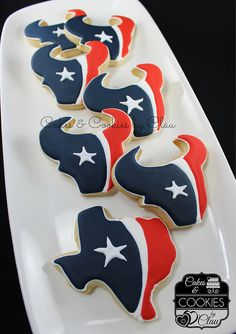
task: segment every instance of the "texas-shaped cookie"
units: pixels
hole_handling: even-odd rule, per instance
[[[106,287],[129,314],[139,320],[153,320],[158,316],[153,301],[153,294],[155,287],[169,275],[176,257],[176,250],[168,230],[163,222],[158,218],[129,218],[117,219],[111,218],[110,214],[102,207],[97,206],[85,210],[79,213],[76,225],[75,236],[81,251],[63,255],[52,260],[52,263],[58,267],[66,277],[71,286],[82,292],[91,293],[94,288],[98,286]]]

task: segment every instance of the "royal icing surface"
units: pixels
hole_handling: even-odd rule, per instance
[[[187,144],[189,149],[187,154],[180,158],[176,159],[165,165],[156,167],[147,167],[140,165],[137,161],[137,157],[140,152],[140,147],[135,148],[119,159],[115,167],[114,176],[115,182],[125,191],[142,197],[143,205],[161,208],[168,216],[175,227],[180,227],[192,225],[196,223],[201,222],[206,209],[207,202],[206,191],[202,166],[206,158],[207,154],[205,146],[198,138],[190,135],[180,135],[175,142],[177,145],[183,142]]]
[[[134,22],[129,17],[119,16],[113,15],[109,21],[110,25],[108,26],[96,26],[90,24],[90,20],[85,12],[81,10],[71,10],[67,13],[71,13],[74,17],[68,20],[65,25],[65,29],[68,34],[69,32],[68,39],[71,35],[80,39],[80,43],[84,44],[89,41],[96,40],[102,42],[109,48],[111,60],[119,61],[125,58],[129,53],[130,48],[132,41],[132,36],[134,32],[135,26]]]
[[[71,117],[63,117],[48,124],[40,131],[40,144],[43,151],[47,156],[59,162],[58,170],[72,177],[76,182],[82,194],[86,194],[105,193],[112,189],[113,185],[111,177],[111,170],[114,164],[120,156],[124,153],[123,144],[132,134],[132,124],[129,117],[121,111],[116,109],[106,109],[102,113],[113,117],[114,123],[109,127],[95,135],[91,133],[79,134],[66,133],[62,128],[71,122]]]
[[[118,300],[129,313],[134,317],[140,320],[152,320],[157,317],[156,311],[152,301],[153,291],[156,285],[168,276],[176,257],[176,250],[165,224],[158,218],[149,218],[151,219],[140,218],[108,219],[104,210],[102,207],[96,206],[80,212],[78,216],[77,229],[78,233],[76,236],[80,243],[80,252],[69,255],[61,256],[53,260],[54,264],[59,267],[66,276],[72,286],[81,291],[88,291],[90,282],[94,284],[94,279],[97,283],[96,286],[102,283],[112,291]]]
[[[40,44],[44,45],[49,44],[53,44],[60,45],[61,49],[63,50],[67,50],[72,49],[76,47],[76,45],[66,38],[64,30],[64,23],[61,23],[53,25],[48,25],[46,21],[40,20],[38,20],[33,22],[26,26],[24,33],[27,38],[38,40]]]
[[[109,52],[106,46],[102,43],[95,41],[86,43],[86,46],[90,48],[90,51],[84,55],[80,55],[75,59],[67,59],[53,57],[53,53],[57,53],[58,47],[54,45],[45,46],[37,50],[32,57],[31,64],[33,71],[38,75],[43,78],[43,84],[49,87],[54,94],[58,104],[62,106],[77,106],[82,104],[82,96],[84,89],[91,79],[100,73],[100,67],[107,63],[109,56]]]
[[[133,71],[134,75],[142,78],[139,82],[120,88],[109,88],[105,86],[105,81],[108,77],[108,73],[104,73],[96,77],[90,82],[85,91],[83,97],[84,103],[88,109],[96,112],[100,112],[105,108],[119,108],[128,114],[132,119],[134,126],[134,137],[140,137],[150,135],[155,131],[159,130],[164,118],[165,113],[163,99],[160,91],[163,83],[162,73],[156,65],[152,64],[139,64]]]

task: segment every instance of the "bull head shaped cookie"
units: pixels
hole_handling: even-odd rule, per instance
[[[124,111],[132,118],[134,126],[134,137],[141,137],[149,135],[160,129],[165,113],[163,99],[161,93],[161,89],[163,82],[162,74],[159,68],[153,64],[139,64],[132,70],[132,74],[140,78],[139,82],[120,88],[109,88],[105,86],[108,78],[109,73],[104,73],[94,78],[86,88],[83,99],[86,106],[89,109],[96,112],[100,112],[106,108],[118,108]]]
[[[127,311],[131,315],[140,320],[154,320],[157,316],[156,311],[152,299],[155,286],[169,275],[176,256],[176,251],[167,228],[163,222],[158,218],[130,218],[116,219],[108,218],[106,213],[102,207],[97,206],[90,208],[79,213],[76,227],[75,236],[80,248],[80,252],[68,255],[64,255],[57,258],[52,261],[63,273],[74,288],[80,291],[90,293],[97,286],[102,285],[108,288],[115,296],[119,302]]]
[[[111,170],[115,162],[124,152],[123,144],[132,136],[132,123],[129,117],[124,113],[117,109],[105,109],[102,114],[112,117],[114,121],[112,125],[101,131],[96,134],[89,133],[81,134],[74,134],[64,131],[64,129],[70,127],[73,120],[69,117],[63,117],[48,124],[40,131],[40,144],[43,151],[47,156],[59,162],[58,170],[72,177],[78,185],[79,189],[82,194],[91,194],[106,193],[113,188],[111,176]]]
[[[140,147],[135,148],[119,159],[114,168],[113,181],[118,188],[128,194],[139,197],[141,205],[155,211],[170,228],[179,228],[189,226],[201,222],[205,213],[207,202],[206,190],[202,168],[207,156],[206,146],[197,138],[190,135],[179,135],[174,142],[183,151],[187,148],[187,153],[165,165],[154,167],[148,167],[140,165],[137,160],[141,153]]]
[[[55,24],[53,25],[48,25],[47,21],[41,20],[37,20],[27,25],[24,31],[24,34],[27,39],[30,43],[32,45],[36,47],[41,47],[49,44],[53,44],[60,45],[61,49],[68,52],[69,50],[73,49],[77,46],[76,45],[66,38],[64,30],[64,23]]]
[[[111,65],[114,65],[129,55],[130,49],[135,28],[135,24],[130,18],[122,16],[116,15],[112,16],[109,21],[109,25],[104,26],[100,26],[92,25],[90,20],[87,15],[83,10],[76,9],[68,11],[67,18],[69,18],[65,25],[65,33],[68,39],[77,44],[82,48],[86,42],[96,40],[101,42],[105,44],[109,49],[110,53]]]
[[[78,109],[83,108],[82,97],[85,88],[92,78],[96,76],[105,69],[109,62],[109,52],[107,47],[102,43],[97,41],[94,41],[86,43],[87,54],[81,54],[76,57],[71,59],[59,57],[57,57],[60,53],[61,49],[59,46],[49,45],[39,49],[33,55],[31,63],[33,71],[44,80],[42,83],[50,89],[54,95],[58,105],[61,107],[69,109]]]

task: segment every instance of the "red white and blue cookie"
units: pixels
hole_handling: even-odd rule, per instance
[[[137,319],[142,321],[155,319],[157,315],[155,307],[153,303],[153,294],[155,287],[169,275],[176,257],[176,250],[167,228],[160,218],[133,218],[113,219],[101,206],[96,206],[85,210],[79,213],[75,233],[75,237],[81,251],[63,255],[52,260],[52,263],[58,267],[66,277],[72,287],[82,292],[91,293],[98,286],[104,286],[115,296],[117,300],[129,314]]]
[[[135,29],[135,24],[133,20],[127,17],[118,15],[113,15],[109,21],[109,25],[103,26],[92,25],[91,20],[84,11],[79,9],[77,9],[68,11],[67,18],[69,18],[65,25],[65,31],[66,37],[83,49],[83,46],[86,42],[96,40],[101,42],[105,44],[109,49],[110,53],[111,65],[115,65],[116,63],[125,59],[129,55],[133,37]]]
[[[144,166],[137,162],[141,152],[140,147],[134,148],[118,160],[113,171],[113,182],[119,189],[129,195],[138,196],[140,204],[157,213],[158,216],[167,224],[169,228],[181,228],[200,223],[203,219],[207,204],[207,200],[206,189],[202,167],[207,157],[207,153],[205,145],[197,138],[192,135],[178,135],[174,142],[181,150],[182,152],[186,152],[187,146],[187,153],[165,165],[154,167],[150,167]]]
[[[68,109],[79,109],[84,107],[82,100],[83,93],[86,86],[92,79],[103,71],[109,65],[109,52],[107,47],[102,43],[97,41],[94,41],[86,43],[87,53],[85,54],[80,54],[75,58],[71,58],[71,59],[59,57],[61,48],[55,44],[42,47],[36,51],[32,57],[31,64],[34,73],[43,79],[42,83],[49,88],[54,95],[57,103],[60,107]],[[81,53],[78,49],[77,53]]]
[[[70,133],[64,130],[71,127],[75,121],[70,117],[63,117],[47,124],[40,132],[40,144],[43,151],[48,157],[59,163],[58,170],[73,178],[82,194],[86,195],[91,194],[105,194],[110,191],[113,187],[111,176],[111,170],[116,161],[124,152],[124,143],[131,139],[133,130],[130,118],[123,112],[117,109],[105,109],[102,114],[114,119],[112,125],[95,134],[91,133],[84,133],[80,134]]]
[[[52,25],[48,25],[47,21],[41,20],[37,20],[27,25],[24,31],[24,34],[27,39],[30,43],[32,45],[36,47],[41,47],[49,44],[53,44],[60,45],[61,49],[65,51],[68,51],[75,48],[76,46],[75,44],[71,42],[68,38],[66,38],[64,30],[64,23],[60,23]]]
[[[109,74],[105,73],[101,74],[93,79],[86,88],[84,93],[83,100],[87,108],[95,112],[100,112],[106,108],[119,108],[128,114],[132,119],[134,126],[134,137],[142,137],[150,135],[159,130],[163,121],[165,114],[164,105],[161,90],[163,83],[162,71],[155,64],[138,64],[132,71],[133,75],[139,77],[140,81],[124,87],[118,88],[111,88],[106,85]]]

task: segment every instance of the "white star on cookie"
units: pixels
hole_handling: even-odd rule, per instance
[[[143,108],[139,105],[142,101],[143,103],[143,98],[136,100],[132,99],[130,96],[126,96],[127,101],[121,102],[119,103],[125,105],[128,107],[127,113],[129,114],[131,113],[133,109],[137,109],[143,111]]]
[[[74,78],[72,76],[76,74],[75,72],[69,72],[66,67],[64,67],[62,72],[56,72],[56,74],[61,76],[60,82],[61,82],[67,79],[71,81],[74,81]]]
[[[100,38],[101,43],[102,42],[107,41],[111,43],[112,43],[112,40],[113,36],[109,35],[107,35],[103,30],[101,34],[96,34],[93,36]]]
[[[57,26],[57,30],[53,31],[52,33],[57,35],[57,37],[61,37],[60,36],[65,34],[63,29],[61,29],[58,27]]]
[[[188,185],[179,186],[174,182],[176,181],[172,181],[172,186],[170,187],[166,187],[165,190],[173,192],[172,193],[172,199],[174,199],[179,195],[181,195],[186,197],[189,195],[185,192],[184,191],[187,186]]]
[[[109,238],[107,237],[106,243],[106,247],[102,248],[97,248],[93,250],[96,252],[101,253],[105,255],[105,260],[104,267],[106,267],[111,260],[115,258],[117,258],[121,260],[127,261],[127,260],[124,255],[123,255],[120,253],[123,249],[127,247],[127,245],[124,245],[116,247],[112,244]]]
[[[95,161],[91,158],[96,155],[98,154],[96,153],[91,153],[87,152],[84,146],[83,145],[82,150],[80,153],[73,153],[73,155],[80,157],[80,161],[79,166],[80,166],[85,162],[89,162],[93,164],[95,164]]]

